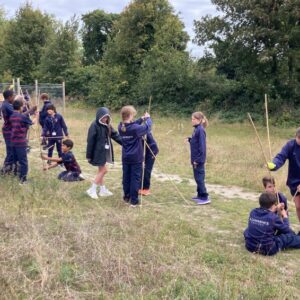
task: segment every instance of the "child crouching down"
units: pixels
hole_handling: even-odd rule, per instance
[[[108,172],[107,163],[114,163],[114,158],[113,145],[111,139],[115,140],[117,143],[122,144],[121,138],[117,131],[111,126],[111,117],[109,109],[105,107],[100,107],[97,112],[95,120],[90,126],[88,133],[87,142],[86,157],[89,163],[94,166],[98,166],[97,174],[93,182],[91,187],[86,191],[89,196],[94,199],[98,199],[98,195],[101,197],[106,196],[111,196],[112,192],[107,189],[104,184],[104,175]],[[97,186],[101,187],[98,194],[97,193]]]
[[[129,203],[130,202],[133,207],[139,205],[138,192],[141,186],[142,166],[144,158],[143,155],[143,141],[142,137],[150,132],[152,123],[149,113],[145,113],[143,117],[135,121],[134,118],[136,114],[136,109],[132,106],[124,106],[121,110],[121,115],[122,121],[118,127],[119,133],[122,139],[122,154],[123,176],[123,182],[124,201]]]
[[[54,164],[51,164],[44,167],[44,170],[49,170],[47,169],[53,168],[57,166],[61,163],[63,163],[66,169],[66,171],[64,171],[58,175],[58,179],[68,182],[76,181],[80,181],[84,179],[81,176],[81,170],[71,150],[73,147],[73,142],[69,139],[67,139],[62,141],[62,152],[61,157],[54,158],[46,156],[42,154],[41,156],[43,160],[48,160],[54,162]]]
[[[265,192],[260,195],[259,200],[260,207],[252,210],[249,217],[248,226],[244,233],[246,249],[251,252],[266,255],[273,255],[282,250],[290,248],[300,248],[300,236],[295,234],[290,228],[286,210],[284,208],[284,204],[280,203],[276,205],[277,201],[276,196],[274,193]],[[276,214],[280,214],[281,218]]]

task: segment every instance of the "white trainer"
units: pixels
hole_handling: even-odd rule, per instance
[[[85,192],[93,199],[98,199],[97,192],[93,190],[89,189]]]
[[[111,196],[114,194],[106,188],[102,188],[99,193],[100,198],[101,197]]]

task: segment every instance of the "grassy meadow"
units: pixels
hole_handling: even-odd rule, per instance
[[[89,125],[95,117],[95,111],[70,108],[64,116],[75,146],[73,151],[84,173],[88,179],[78,183],[59,182],[56,177],[62,169],[58,168],[43,172],[39,149],[39,129],[32,129],[30,135],[32,150],[29,155],[30,167],[29,175],[30,185],[20,186],[14,177],[0,177],[0,299],[300,299],[300,251],[287,251],[269,258],[251,254],[244,249],[243,231],[246,226],[249,211],[258,203],[245,199],[227,199],[211,191],[212,205],[196,206],[190,199],[195,193],[195,188],[186,182],[193,177],[189,161],[189,148],[183,141],[193,130],[189,119],[166,118],[153,114],[153,133],[158,143],[160,151],[155,168],[160,173],[176,175],[186,179],[176,185],[182,197],[170,181],[152,180],[152,196],[143,197],[143,205],[139,208],[131,208],[122,201],[120,147],[115,144],[116,165],[112,167],[106,177],[106,185],[114,192],[113,196],[94,200],[90,199],[85,193],[96,170],[85,161],[86,136]],[[264,168],[264,159],[252,128],[249,124],[225,124],[212,120],[207,130],[208,153],[207,166],[207,182],[223,185],[226,190],[238,185],[248,191],[257,192],[261,190],[261,177],[267,174]],[[295,128],[280,129],[270,128],[273,155],[280,150],[283,144],[294,135]],[[291,199],[285,186],[287,168],[285,167],[274,174],[280,189]],[[299,227],[293,204],[290,202],[290,217],[294,229],[298,231]],[[265,128],[258,128],[267,154],[269,158]],[[114,113],[113,124],[116,128],[120,117]],[[4,143],[0,142],[1,162],[4,155]]]

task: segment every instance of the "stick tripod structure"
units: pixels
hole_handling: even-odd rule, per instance
[[[146,151],[146,147],[147,133],[143,138],[144,142],[143,155],[142,174],[141,190],[142,191],[144,187],[145,168],[145,163]],[[149,98],[148,111],[149,115],[150,114],[152,99],[152,94]],[[142,203],[140,203],[142,207],[143,195],[141,191],[141,202]]]

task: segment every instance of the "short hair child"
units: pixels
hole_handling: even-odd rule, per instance
[[[58,179],[68,182],[84,180],[83,179],[80,175],[81,174],[81,170],[76,160],[74,155],[71,151],[74,145],[72,140],[68,139],[62,141],[62,156],[57,158],[47,157],[49,156],[41,155],[42,159],[47,160],[54,162],[54,164],[51,164],[45,167],[44,166],[44,170],[48,170],[48,169],[56,167],[58,164],[63,163],[66,169],[67,170],[62,172],[58,175]]]
[[[205,183],[205,173],[206,151],[206,133],[205,129],[208,125],[208,121],[204,114],[200,111],[192,113],[192,123],[194,130],[192,136],[187,139],[190,144],[191,162],[193,169],[194,178],[196,182],[197,186],[197,195],[194,197],[192,197],[192,200],[196,201],[197,204],[202,205],[210,203],[209,195],[206,188]]]
[[[121,110],[121,116],[122,120],[118,127],[119,133],[122,138],[122,154],[123,176],[123,190],[124,196],[123,198],[125,202],[130,202],[133,207],[139,204],[138,193],[141,186],[142,166],[144,158],[143,155],[143,146],[142,137],[150,132],[152,123],[149,113],[145,113],[143,117],[135,121],[134,120],[136,113],[135,107],[128,105],[130,106],[124,106]],[[146,124],[143,124],[144,120]]]
[[[282,250],[289,248],[300,248],[300,236],[296,235],[290,228],[286,210],[284,208],[282,202],[276,205],[277,201],[275,193],[265,192],[260,195],[259,200],[260,207],[253,209],[250,213],[248,221],[248,226],[244,232],[245,246],[248,251],[264,255],[273,255]],[[276,214],[280,214],[280,217]]]

